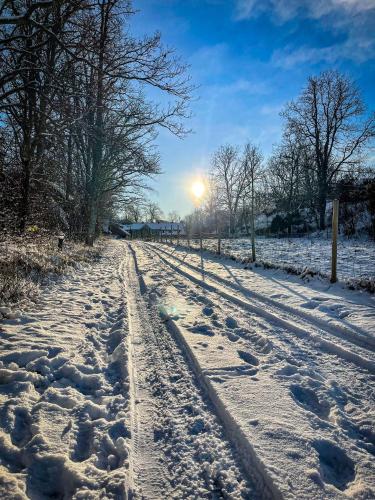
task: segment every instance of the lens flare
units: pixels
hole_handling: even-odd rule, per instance
[[[192,192],[196,198],[200,199],[203,195],[205,191],[205,185],[200,181],[195,181],[192,185]]]

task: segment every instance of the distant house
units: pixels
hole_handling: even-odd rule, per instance
[[[186,233],[186,229],[184,223],[180,222],[180,223],[164,221],[156,221],[158,222],[125,224],[116,224],[113,230],[114,233],[124,237],[134,237],[143,238],[159,236],[184,236]]]
[[[151,223],[146,223],[147,226],[152,232],[164,235],[181,235],[181,236],[186,234],[186,229],[184,223],[180,222],[179,223],[173,222],[161,221]]]
[[[116,235],[122,238],[128,238],[131,236],[129,231],[124,230],[122,225],[116,223],[112,223],[111,225],[110,223],[110,230],[113,235]]]

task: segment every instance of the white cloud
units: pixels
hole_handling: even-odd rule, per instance
[[[203,46],[192,55],[189,61],[194,71],[199,75],[207,75],[220,74],[225,68],[225,62],[228,56],[228,46],[224,43],[219,43],[219,44]]]
[[[349,39],[344,44],[337,44],[327,47],[312,47],[304,46],[294,49],[291,45],[274,51],[271,61],[274,66],[286,69],[306,64],[313,65],[322,62],[332,65],[341,60],[349,60],[360,63],[372,58],[374,54],[375,45],[373,41],[365,38],[355,38]]]
[[[344,41],[328,47],[313,47],[305,46],[296,48],[289,46],[276,50],[272,57],[272,62],[276,67],[290,68],[299,64],[324,62],[333,64],[342,59],[346,59],[360,63],[375,57],[375,42],[373,34],[375,22],[375,0],[236,0],[235,19],[240,20],[253,18],[266,13],[275,23],[283,23],[294,18],[319,20],[323,28],[329,29],[334,34],[344,36]]]
[[[240,93],[245,93],[251,95],[264,95],[270,92],[268,85],[264,81],[260,82],[240,78],[227,84],[223,84],[211,85],[207,88],[207,93],[211,95],[215,94],[216,96],[225,94],[226,95],[230,95]]]
[[[241,20],[249,18],[254,16],[257,9],[256,10],[257,4],[257,0],[237,0],[236,4],[236,8],[235,17],[237,20]]]
[[[286,21],[298,15],[307,18],[318,19],[335,12],[350,15],[365,13],[370,10],[375,9],[375,4],[374,0],[236,0],[235,11],[235,16],[237,20],[241,20],[255,17],[264,12],[271,12],[274,17],[279,21]]]

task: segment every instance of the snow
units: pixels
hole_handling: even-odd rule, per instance
[[[0,498],[231,498],[375,498],[375,423],[373,392],[375,376],[375,297],[361,291],[352,291],[322,279],[303,280],[280,270],[244,265],[225,258],[161,244],[131,241],[109,240],[104,257],[89,266],[83,266],[60,281],[44,288],[37,302],[24,309],[7,310],[0,329],[2,348],[0,356]]]
[[[89,268],[82,268],[61,283],[43,291],[37,308],[18,312],[16,319],[4,319],[0,333],[2,346],[0,358],[0,405],[2,409],[0,420],[1,498],[45,498],[51,496],[70,498],[123,498],[130,489],[127,477],[128,460],[125,441],[129,436],[126,358],[116,351],[124,336],[124,306],[116,263],[116,251],[112,250],[95,267],[94,275]],[[121,362],[121,371],[116,365]]]
[[[305,268],[315,271],[330,277],[331,255],[331,240],[321,238],[259,238],[256,241],[257,261],[273,264],[282,267],[290,266],[300,271]],[[339,239],[338,246],[338,256],[337,271],[339,279],[345,280],[350,278],[375,277],[375,243],[371,241],[351,240]],[[251,242],[249,238],[241,238],[239,239],[222,239],[222,252],[240,259],[251,258]],[[204,239],[203,244],[205,249],[217,251],[217,239]],[[194,240],[194,247],[199,248],[199,241]]]
[[[374,407],[372,397],[373,369],[374,305],[368,296],[333,287],[333,294],[342,292],[349,314],[342,321],[346,329],[333,331],[340,318],[332,322],[327,311],[320,311],[321,320],[325,319],[330,327],[325,330],[311,318],[297,314],[303,310],[299,305],[308,296],[325,299],[329,293],[321,293],[287,275],[272,282],[272,271],[250,272],[231,262],[205,255],[204,266],[220,277],[229,277],[234,285],[242,277],[242,284],[251,275],[248,297],[239,300],[238,293],[232,293],[217,280],[210,279],[205,271],[202,276],[199,255],[179,249],[149,244],[138,251],[140,269],[149,287],[155,288],[155,272],[149,270],[158,256],[165,272],[157,279],[160,305],[165,310],[173,306],[176,339],[185,349],[208,391],[217,411],[245,461],[249,461],[247,470],[259,477],[258,484],[272,496],[308,498],[342,498],[343,493],[357,497],[372,497],[375,491],[373,458],[374,448]],[[355,314],[357,307],[372,316],[372,321],[360,324],[366,342],[353,342],[350,327],[359,326],[357,321],[349,322],[351,313]],[[254,309],[253,289],[266,296],[273,286],[276,302],[272,310],[268,307]],[[295,309],[295,317],[281,318],[282,305],[292,296],[291,306]],[[286,294],[285,287],[290,285],[292,293]],[[245,308],[244,303],[249,297],[249,307]],[[280,301],[279,289],[285,294]],[[343,330],[347,335],[340,339]],[[195,272],[189,264],[195,265]]]

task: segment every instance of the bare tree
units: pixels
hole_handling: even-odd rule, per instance
[[[159,34],[139,41],[123,34],[124,2],[119,0],[101,0],[98,4],[99,23],[97,31],[93,30],[92,53],[94,62],[93,89],[92,125],[89,129],[89,147],[91,167],[91,175],[89,187],[89,199],[87,243],[92,245],[98,217],[98,208],[104,185],[106,190],[115,188],[102,181],[108,170],[113,174],[113,162],[104,156],[105,144],[111,140],[110,135],[121,136],[120,144],[126,143],[125,151],[132,151],[131,158],[137,158],[134,167],[140,166],[138,171],[146,175],[158,174],[157,157],[150,155],[147,137],[155,137],[155,126],[165,127],[173,133],[182,136],[185,131],[179,120],[185,116],[185,106],[189,98],[190,88],[184,75],[185,67],[172,57],[170,51],[162,48]],[[175,101],[162,108],[145,100],[142,90],[145,85],[154,87],[162,93],[169,95]],[[107,133],[104,117],[106,109],[110,115],[116,115],[116,125]],[[128,177],[129,167],[117,169],[120,173],[119,181],[124,171]],[[120,188],[122,183],[115,182],[115,187]],[[128,18],[131,13],[126,13]]]
[[[325,215],[327,196],[333,179],[344,166],[351,167],[359,161],[363,147],[375,132],[375,125],[374,114],[367,119],[363,119],[365,108],[358,89],[352,81],[343,75],[335,71],[326,71],[315,77],[310,77],[306,87],[298,98],[287,105],[286,110],[281,114],[286,118],[288,128],[311,146],[314,152],[314,166],[316,170],[318,186],[318,201],[319,223],[320,229],[325,229]]]
[[[20,229],[24,230],[30,211],[32,190],[34,186],[34,193],[41,193],[48,177],[43,169],[48,162],[45,157],[46,147],[51,130],[54,125],[52,111],[56,96],[61,89],[60,79],[64,68],[62,62],[63,54],[62,41],[71,27],[71,21],[78,11],[86,8],[86,2],[71,1],[46,2],[15,1],[2,2],[1,10],[0,49],[1,54],[0,63],[1,74],[0,79],[0,105],[6,125],[11,129],[15,139],[14,146],[16,150],[21,173],[20,194],[18,206],[19,222]]]
[[[172,50],[162,46],[159,33],[139,39],[132,37],[128,28],[133,12],[130,0],[57,0],[51,1],[7,0],[0,5],[0,112],[13,151],[7,153],[1,175],[7,183],[12,176],[18,192],[12,197],[19,213],[14,218],[22,231],[39,216],[42,223],[53,211],[70,231],[85,237],[87,243],[91,245],[99,229],[100,221],[117,206],[136,198],[138,193],[147,187],[147,179],[159,173],[159,156],[152,145],[161,126],[181,137],[188,132],[182,124],[191,89],[185,67],[174,55]],[[145,87],[154,87],[153,95],[163,97],[163,104],[146,99]],[[56,228],[56,220],[51,225]]]
[[[276,148],[269,160],[267,173],[269,185],[277,211],[278,210],[286,213],[288,232],[290,234],[294,217],[299,209],[307,205],[309,196],[308,187],[310,178],[309,173],[309,168],[312,162],[311,155],[311,148],[302,143],[299,138],[292,134],[287,130],[284,134],[281,144]]]
[[[250,197],[250,209],[251,231],[252,255],[252,260],[256,261],[255,236],[255,185],[260,176],[263,157],[259,147],[249,142],[244,147],[242,159],[242,163],[243,175],[245,180],[244,189],[245,198]]]
[[[219,148],[213,155],[211,165],[211,177],[217,185],[218,195],[229,214],[229,221],[228,232],[230,236],[234,231],[241,199],[246,187],[246,177],[244,173],[243,165],[239,158],[238,148],[230,145],[226,145]]]
[[[177,211],[175,210],[168,212],[168,218],[170,221],[171,222],[177,222],[177,223],[181,221],[181,217]]]
[[[145,205],[144,209],[144,213],[146,218],[146,221],[150,222],[154,222],[159,219],[163,218],[163,213],[161,209],[157,203],[153,201],[148,201]]]
[[[123,205],[121,219],[124,223],[128,224],[142,222],[143,216],[143,200],[136,198],[131,198],[127,204]]]

